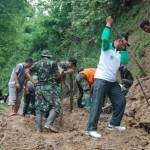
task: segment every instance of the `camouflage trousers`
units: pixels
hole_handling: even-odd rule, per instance
[[[35,93],[27,93],[29,94],[24,94],[24,101],[23,112],[23,116],[24,116],[29,113],[30,114],[35,115],[35,105],[34,107],[35,103]]]
[[[35,100],[36,98],[35,106],[36,112],[39,111],[46,112],[52,109],[54,109],[57,114],[61,113],[60,112],[61,106],[61,85],[59,84],[53,84],[49,83],[51,84],[40,84],[36,86],[35,93],[36,97]]]
[[[77,103],[79,107],[82,107],[82,102],[83,96],[87,95],[86,96],[86,97],[90,97],[90,89],[91,89],[87,81],[85,76],[82,74],[77,74],[76,79],[77,86],[79,90],[78,96]]]

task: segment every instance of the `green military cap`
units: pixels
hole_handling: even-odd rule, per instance
[[[49,54],[49,50],[43,50],[41,54],[42,57],[45,57],[52,58],[52,55]]]

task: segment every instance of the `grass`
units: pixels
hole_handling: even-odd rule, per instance
[[[0,150],[4,150],[4,148],[0,143]]]
[[[5,103],[0,103],[0,111],[6,112],[10,111],[9,110]]]

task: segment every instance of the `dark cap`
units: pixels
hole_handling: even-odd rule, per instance
[[[27,58],[25,61],[25,63],[29,63],[32,64],[33,63],[33,59],[31,58]]]
[[[67,60],[70,62],[76,67],[77,61],[75,58],[71,57]]]
[[[119,39],[123,39],[127,41],[127,46],[131,46],[130,45],[128,42],[128,33],[120,33],[122,34],[118,34],[116,38],[116,40]]]

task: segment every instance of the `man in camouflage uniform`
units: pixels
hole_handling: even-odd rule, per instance
[[[35,92],[36,98],[35,106],[36,112],[36,128],[38,132],[42,132],[42,115],[48,111],[49,111],[49,113],[45,127],[46,128],[50,129],[53,132],[57,132],[57,131],[53,126],[54,121],[60,112],[61,103],[61,99],[60,97],[61,91],[60,76],[57,64],[56,62],[51,60],[51,56],[48,54],[48,50],[44,50],[42,53],[42,59],[38,62],[34,64],[31,70],[35,73],[37,74],[37,78],[38,82],[36,86]]]
[[[78,74],[76,76],[76,81],[79,91],[78,99],[77,100],[77,104],[79,108],[83,108],[84,106],[88,107],[89,109],[91,101],[92,88],[94,81],[94,76],[96,69],[97,68],[86,68],[84,69],[80,69]],[[83,104],[82,100],[83,98],[84,96],[84,103],[86,104]],[[89,105],[89,106],[85,106],[87,105]]]
[[[23,114],[24,118],[26,114],[35,115],[35,106],[34,108],[35,102],[35,87],[33,83],[31,81],[27,80],[25,85],[24,94],[24,99]]]
[[[130,87],[132,86],[134,79],[131,72],[127,69],[127,66],[123,65],[121,65],[119,69],[121,80],[121,84],[120,84],[122,91],[123,94],[126,95],[127,95],[128,92]]]

